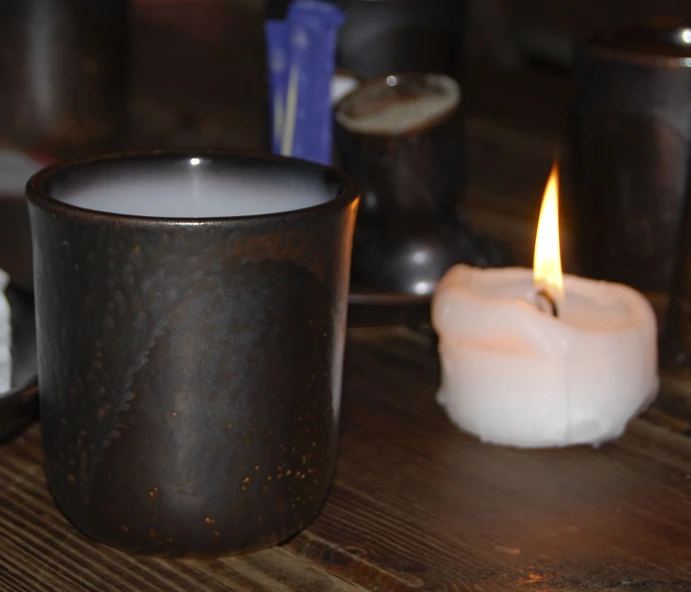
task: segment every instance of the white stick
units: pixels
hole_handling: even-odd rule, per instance
[[[282,140],[281,153],[284,156],[292,156],[297,112],[298,89],[299,75],[299,67],[295,66],[291,68],[286,99],[286,108],[284,116],[284,127]]]
[[[274,127],[273,132],[274,138],[280,148],[282,148],[282,138],[284,127],[284,100],[280,93],[276,92],[274,95]]]

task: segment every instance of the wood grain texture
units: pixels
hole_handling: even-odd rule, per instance
[[[276,548],[244,557],[213,560],[165,560],[154,558],[137,558],[89,541],[74,530],[56,508],[47,488],[41,465],[40,433],[37,425],[0,450],[0,590],[25,591],[147,591],[162,590],[179,591],[198,590],[203,592],[227,590],[250,591],[268,590],[305,592],[338,591],[351,592],[362,589],[329,574],[311,560],[298,557],[286,549]]]
[[[248,556],[207,561],[137,558],[91,542],[75,531],[56,509],[47,489],[41,466],[40,433],[38,425],[0,449],[0,589],[14,591],[272,590],[309,592],[358,590],[479,592],[490,591],[691,591],[691,440],[658,421],[659,413],[635,422],[623,438],[596,450],[589,447],[530,452],[485,445],[453,428],[433,400],[439,373],[432,341],[405,330],[352,330],[347,350],[341,453],[334,486],[320,516],[302,533],[283,546]]]
[[[666,397],[617,442],[600,447],[528,452],[484,445],[453,428],[433,400],[439,377],[433,340],[403,329],[351,331],[347,349],[340,461],[334,484],[320,516],[304,531],[285,545],[249,556],[208,561],[172,560],[132,557],[85,539],[65,520],[52,501],[41,467],[40,431],[37,425],[0,449],[0,592],[123,591],[229,591],[328,592],[332,591],[537,592],[691,592],[691,440],[682,434],[691,426],[691,398]],[[481,68],[466,81],[469,122],[470,217],[477,227],[508,241],[521,264],[530,264],[539,202],[567,111],[569,85],[556,80],[537,81]],[[134,49],[141,57],[135,79],[134,119],[149,124],[137,146],[194,144],[259,147],[266,105],[255,100],[264,83],[260,68],[263,56],[245,59],[237,49],[258,44],[256,17],[244,36],[214,32],[206,45],[183,43],[171,30],[144,19]],[[218,18],[240,29],[253,18]],[[195,83],[186,76],[209,56]],[[167,47],[177,51],[169,61]]]

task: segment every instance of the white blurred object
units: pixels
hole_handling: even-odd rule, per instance
[[[9,276],[0,268],[0,395],[10,389],[11,385],[11,330],[10,307],[5,294],[5,290],[9,282]]]
[[[0,150],[0,194],[9,195],[23,196],[26,183],[33,174],[46,165],[39,159],[25,153],[9,150]]]
[[[337,104],[344,97],[359,86],[359,81],[354,77],[350,75],[336,72],[331,81],[331,89],[330,93],[332,106]]]

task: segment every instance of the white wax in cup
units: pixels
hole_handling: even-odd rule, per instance
[[[88,209],[118,214],[152,217],[175,218],[202,218],[231,217],[268,214],[307,208],[324,202],[332,197],[326,184],[313,180],[296,182],[286,175],[265,178],[244,172],[225,176],[220,173],[198,173],[194,170],[184,173],[177,171],[165,176],[152,174],[128,174],[114,170],[112,175],[93,180],[80,187],[71,188],[65,187],[54,189],[53,196],[63,202]]]
[[[394,86],[389,93],[383,92],[376,93],[377,89],[366,87],[344,100],[344,105],[336,113],[337,120],[347,129],[354,133],[375,134],[398,134],[429,123],[452,112],[457,106],[461,98],[460,88],[454,80],[446,76],[429,74],[425,78],[431,86],[412,96],[398,96]]]
[[[536,304],[532,270],[517,268],[484,270],[458,265],[448,271],[437,287],[432,305],[432,322],[438,334],[442,373],[438,400],[456,425],[488,442],[527,448],[563,446],[586,443],[596,445],[620,436],[631,418],[643,411],[657,394],[658,386],[656,318],[651,306],[643,295],[626,286],[564,275],[566,299],[560,304],[558,318],[539,310]]]

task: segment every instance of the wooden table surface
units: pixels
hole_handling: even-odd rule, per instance
[[[595,449],[588,447],[528,452],[485,445],[453,428],[434,400],[439,378],[434,342],[429,335],[404,328],[350,330],[347,344],[340,457],[333,487],[321,513],[311,525],[285,545],[247,556],[202,561],[133,557],[87,540],[70,525],[54,505],[44,479],[39,425],[0,447],[0,590],[23,592],[86,591],[249,591],[308,592],[353,591],[575,592],[588,591],[649,592],[691,591],[691,405],[682,397],[662,396],[655,407],[633,423],[622,439]],[[540,194],[558,147],[568,85],[564,80],[502,76],[480,69],[470,73],[466,95],[469,112],[470,216],[475,225],[508,241],[520,262],[529,265]],[[211,143],[229,133],[222,145],[251,148],[264,124],[246,115],[254,103],[245,96],[217,118],[198,117],[197,143]],[[145,92],[135,106],[143,118],[160,126],[161,138],[170,124],[179,125],[175,113],[196,113],[193,99],[180,97],[178,111],[163,110],[160,97]],[[573,269],[566,232],[566,270]],[[151,78],[140,74],[140,87],[145,88]],[[142,44],[158,38],[149,30]],[[186,131],[175,142],[188,144]]]
[[[306,530],[282,546],[249,556],[211,560],[179,560],[133,557],[85,539],[64,519],[51,499],[41,466],[40,431],[36,425],[0,450],[0,589],[15,591],[209,591],[213,590],[318,592],[368,590],[393,591],[605,591],[691,591],[691,440],[663,423],[659,410],[633,423],[623,438],[596,450],[589,447],[530,452],[485,445],[453,428],[434,401],[438,380],[437,356],[429,339],[402,328],[351,331],[347,346],[340,459],[334,484],[323,510]]]

